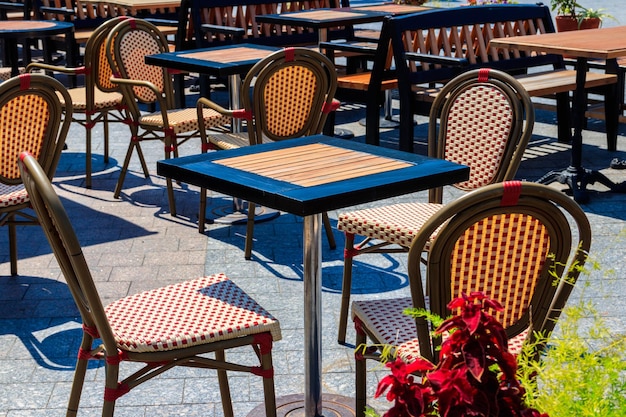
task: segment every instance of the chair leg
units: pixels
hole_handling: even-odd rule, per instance
[[[266,417],[276,417],[276,401],[275,394],[274,377],[263,377],[263,384],[265,404]],[[264,370],[272,370],[273,366],[271,352],[269,353],[264,353],[260,355],[261,363],[261,368]]]
[[[355,355],[355,417],[364,417],[366,404],[366,361],[365,357],[359,355]],[[356,338],[356,347],[366,344],[366,336],[364,332],[357,327]]]
[[[79,358],[76,364],[72,386],[67,410],[66,417],[76,417],[78,410],[81,395],[89,360],[84,358]],[[83,333],[83,338],[81,344],[81,350],[87,352],[91,350],[93,338],[86,333]]]
[[[86,153],[85,158],[85,184],[86,188],[91,189],[92,187],[92,138],[91,131],[92,129],[90,116],[86,115],[85,126],[86,143],[85,144]]]
[[[567,143],[571,142],[572,136],[572,123],[571,110],[568,93],[556,93],[557,110],[558,142]]]
[[[336,243],[332,227],[327,213],[325,211],[322,215],[323,222],[328,241],[330,249],[334,250],[336,247]]]
[[[253,245],[254,233],[255,208],[255,204],[251,202],[248,202],[248,217],[247,221],[246,234],[244,254],[246,260],[251,260],[251,254]]]
[[[206,214],[206,207],[207,191],[205,188],[201,188],[200,193],[200,201],[198,217],[198,232],[203,234],[205,230]]]
[[[107,363],[105,372],[106,374],[105,389],[107,389],[111,392],[115,392],[118,388],[119,368],[119,364]],[[113,417],[114,413],[115,406],[116,400],[113,395],[106,395],[104,401],[102,415],[104,417]]]
[[[17,275],[17,245],[16,226],[13,222],[14,220],[14,216],[9,216],[12,217],[8,219],[9,240],[10,252],[10,272],[12,276]]]
[[[103,122],[104,144],[104,163],[108,165],[109,159],[109,114],[108,112],[104,112],[103,116]]]
[[[223,412],[225,417],[233,417],[234,415],[232,405],[232,401],[226,369],[218,369],[217,372],[221,398],[222,402]],[[225,362],[226,360],[225,354],[224,350],[219,350],[215,352],[216,360],[220,362]]]
[[[124,181],[125,177],[130,161],[133,151],[137,148],[138,150],[138,142],[131,139],[131,142],[128,148],[120,173],[116,187],[114,191],[114,198],[119,198]]]
[[[344,264],[342,286],[342,294],[340,312],[338,336],[338,344],[345,344],[347,328],[348,316],[350,305],[352,275],[353,257],[352,253],[354,250],[354,234],[350,233],[345,233],[345,243]]]

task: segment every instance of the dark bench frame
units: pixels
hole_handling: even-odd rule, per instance
[[[487,42],[494,37],[549,33],[556,31],[549,8],[543,5],[526,5],[511,4],[500,5],[438,9],[407,15],[385,18],[374,58],[367,96],[366,125],[366,143],[379,145],[380,93],[388,81],[397,79],[400,104],[400,150],[413,152],[413,114],[427,115],[434,97],[443,83],[461,73],[474,68],[489,67],[499,69],[516,75],[528,90],[531,96],[555,96],[560,141],[571,141],[571,122],[569,93],[576,89],[575,71],[566,69],[563,57],[555,54],[527,54],[519,51],[490,48]],[[618,78],[613,74],[589,73],[586,88],[602,88],[607,103],[619,103],[615,88],[603,88],[616,82]],[[618,120],[607,114],[607,134],[610,148],[612,139],[616,137]],[[422,41],[408,47],[413,42],[406,42],[406,35],[417,36]],[[394,67],[390,67],[388,57],[390,45],[393,52]],[[529,70],[547,66],[550,70],[538,73]],[[541,80],[540,87],[530,81]],[[449,35],[442,39],[442,33]]]

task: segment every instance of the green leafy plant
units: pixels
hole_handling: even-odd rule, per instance
[[[604,12],[604,9],[598,9],[586,8],[574,0],[551,0],[551,10],[557,12],[557,15],[564,16],[568,16],[578,21],[580,26],[581,21],[587,18],[597,18],[601,20],[608,18],[614,19],[614,17]]]
[[[590,416],[607,417],[621,417],[626,415],[626,336],[612,334],[603,318],[591,302],[582,301],[566,308],[559,320],[559,334],[553,336],[537,335],[536,343],[546,346],[545,354],[540,358],[533,357],[533,345],[526,345],[518,359],[518,378],[526,391],[525,400],[528,405],[545,411],[552,417]]]

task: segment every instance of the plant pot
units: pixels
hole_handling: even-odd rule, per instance
[[[568,16],[557,15],[555,19],[557,31],[561,32],[577,30],[592,29],[599,28],[601,23],[601,19],[596,17],[594,18],[585,18],[579,23],[578,19]]]

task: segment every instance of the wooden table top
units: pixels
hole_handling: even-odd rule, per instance
[[[168,9],[174,9],[181,6],[181,0],[91,0],[92,2],[97,3],[102,3],[115,5],[124,7],[128,8],[132,10],[145,10]]]
[[[292,12],[279,14],[263,14],[257,15],[257,21],[260,22],[307,26],[315,28],[326,28],[336,26],[378,22],[382,21],[388,13],[371,10],[366,10],[366,8],[337,8],[335,9],[313,9],[305,11]]]
[[[398,14],[402,14],[415,13],[432,9],[432,7],[425,6],[421,6],[406,4],[386,3],[388,4],[382,4],[359,6],[352,7],[353,10],[361,10],[382,12],[393,15]]]
[[[218,76],[227,76],[246,73],[250,68],[260,60],[272,53],[281,49],[277,47],[251,44],[238,44],[217,47],[164,53],[146,56],[145,61],[147,64],[210,75]]]
[[[267,207],[305,216],[454,183],[465,180],[469,174],[469,168],[447,161],[356,142],[316,135],[308,137],[246,147],[234,150],[221,151],[165,160],[157,162],[157,172],[161,175],[257,203]]]
[[[13,34],[17,36],[19,35],[32,34],[35,36],[38,34],[58,33],[65,32],[73,28],[73,24],[69,22],[47,21],[25,20],[9,20],[5,21],[0,21],[0,34],[10,36]]]
[[[616,26],[618,27],[605,28],[534,35],[500,38],[492,39],[489,45],[495,47],[514,48],[527,51],[533,51],[560,54],[593,59],[610,59],[626,56],[626,26]]]

